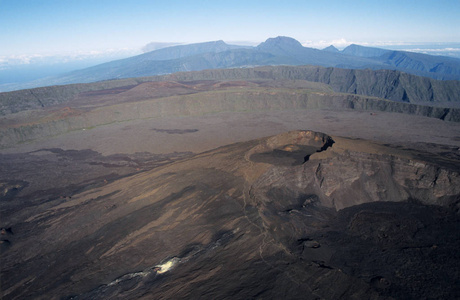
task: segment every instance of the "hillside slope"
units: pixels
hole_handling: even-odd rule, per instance
[[[66,168],[77,168],[83,163],[89,166],[117,170],[123,167],[132,169],[121,176],[86,178],[71,188],[51,180],[37,192],[33,180],[16,182],[15,201],[1,201],[2,253],[1,257],[2,299],[47,298],[97,299],[121,298],[128,299],[222,299],[227,298],[248,299],[262,297],[269,299],[392,299],[453,299],[458,291],[456,276],[460,259],[457,249],[460,238],[458,228],[458,198],[460,194],[460,165],[457,155],[448,158],[371,142],[330,136],[322,133],[302,130],[230,145],[140,171],[134,168],[144,167],[142,159],[131,160],[122,156],[104,157],[90,151],[64,151],[60,149],[43,149],[32,154],[34,163],[54,166],[73,160],[80,163],[68,163]],[[94,177],[94,168],[88,173]]]
[[[439,79],[447,79],[454,80],[452,79],[460,80],[460,60],[455,58],[439,56],[433,56],[425,54],[402,51],[389,51],[375,59],[378,60],[385,64],[393,66],[397,69],[406,72],[418,75],[431,77]],[[428,74],[433,74],[433,76],[426,75]]]
[[[388,50],[379,48],[362,46],[354,44],[351,44],[342,50],[341,53],[354,56],[367,57],[369,58],[374,57],[378,57],[383,55],[391,51],[392,50]]]

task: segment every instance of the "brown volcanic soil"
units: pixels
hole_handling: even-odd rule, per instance
[[[455,149],[460,147],[460,123],[446,122],[437,119],[391,113],[376,113],[372,115],[368,112],[354,111],[312,110],[294,111],[289,111],[238,113],[225,112],[196,117],[192,116],[167,117],[142,120],[135,120],[100,126],[84,130],[78,130],[49,138],[42,138],[30,143],[24,143],[17,145],[13,148],[2,149],[0,152],[7,153],[25,152],[48,148],[79,149],[77,150],[91,149],[106,155],[121,153],[150,152],[155,153],[166,153],[188,151],[197,153],[235,142],[245,141],[301,128],[307,128],[317,131],[323,131],[338,136],[345,136],[401,145],[405,147],[418,149],[433,148],[426,144],[446,145],[449,151],[460,153]],[[170,134],[157,130],[189,130],[184,134]]]
[[[26,207],[12,209],[6,204],[8,218],[3,225],[5,232],[2,237],[2,290],[4,299],[70,297],[74,299],[141,298],[204,298],[335,299],[385,299],[390,298],[419,299],[424,298],[453,299],[457,293],[459,228],[458,203],[460,192],[459,159],[450,157],[450,168],[442,168],[444,157],[431,153],[431,163],[418,160],[419,151],[399,149],[369,142],[333,137],[313,132],[296,131],[268,138],[230,145],[189,158],[74,192],[72,196],[48,201],[25,202],[27,195],[7,199],[1,203],[20,202]],[[29,154],[47,157],[52,153],[57,160],[71,153],[60,150],[49,150]],[[89,161],[118,161],[113,157],[106,158],[88,152],[80,154]],[[295,164],[276,163],[279,157],[278,151],[284,151],[283,157],[292,157]],[[306,162],[298,162],[298,149],[308,149]]]
[[[460,191],[459,171],[460,124],[432,118],[376,111],[302,109],[278,109],[261,111],[218,111],[207,114],[165,115],[143,119],[130,119],[63,132],[54,136],[36,136],[34,141],[17,144],[0,151],[1,296],[5,299],[40,298],[106,299],[110,298],[139,299],[221,298],[356,299],[455,299],[459,292],[459,229],[458,207]],[[196,97],[200,89],[254,88],[293,87],[305,88],[306,82],[199,82],[154,83],[83,95],[68,108],[57,106],[41,111],[25,112],[2,118],[3,125],[61,121],[100,109],[107,115],[115,113],[106,109],[114,103],[131,105],[155,96],[187,94]],[[327,139],[325,135],[283,134],[271,139],[260,138],[301,128],[330,133],[335,143],[325,151],[319,152]],[[173,268],[159,267],[170,261]],[[316,92],[327,93],[316,85]]]

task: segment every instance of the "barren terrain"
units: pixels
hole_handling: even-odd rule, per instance
[[[102,299],[172,299],[191,298],[280,299],[455,299],[459,292],[459,271],[460,123],[436,117],[436,111],[416,106],[406,111],[383,99],[335,93],[327,85],[299,80],[265,81],[205,81],[150,82],[77,94],[72,101],[6,115],[0,118],[0,156],[1,296],[5,299],[39,298]]]

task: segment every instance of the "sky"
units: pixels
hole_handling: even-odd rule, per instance
[[[215,0],[209,1],[102,0],[0,0],[0,60],[48,55],[71,55],[138,50],[149,42],[173,42],[188,43],[221,40],[231,43],[260,43],[268,38],[282,35],[295,38],[306,46],[320,47],[334,44],[340,47],[352,43],[374,45],[391,43],[460,42],[460,0],[419,0],[307,1],[238,0],[226,1]]]

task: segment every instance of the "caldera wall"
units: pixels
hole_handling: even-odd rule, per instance
[[[24,120],[14,125],[4,126],[0,129],[0,148],[10,147],[20,142],[25,142],[40,138],[48,137],[76,130],[89,129],[98,126],[107,125],[118,122],[152,118],[161,118],[171,116],[195,116],[223,112],[250,112],[318,109],[378,111],[402,113],[443,119],[447,121],[460,121],[460,112],[456,109],[430,107],[406,103],[401,103],[380,99],[347,94],[335,94],[302,90],[278,89],[234,89],[219,91],[203,92],[189,95],[175,96],[156,99],[125,103],[101,107],[90,110],[75,110],[71,113],[65,112],[64,116],[53,110],[49,111],[50,117],[34,120],[28,117],[27,112],[22,112],[20,116]],[[7,117],[14,117],[14,114]]]

